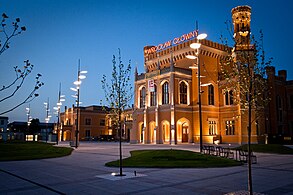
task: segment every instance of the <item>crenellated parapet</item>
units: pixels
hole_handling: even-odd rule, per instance
[[[153,71],[159,68],[157,67],[160,66],[160,68],[164,68],[169,66],[171,62],[171,55],[173,58],[173,62],[176,64],[177,61],[185,59],[187,55],[195,55],[195,51],[194,50],[190,48],[190,44],[194,42],[194,40],[190,40],[174,46],[167,47],[169,48],[162,50],[158,52],[155,52],[154,46],[145,46],[144,48],[145,70],[147,72]],[[226,56],[226,52],[230,52],[231,48],[225,45],[208,40],[201,40],[202,47],[199,54],[213,58],[219,59],[225,56]],[[171,54],[172,51],[172,56]]]

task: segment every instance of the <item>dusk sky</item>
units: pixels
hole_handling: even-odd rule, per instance
[[[71,95],[75,94],[69,87],[74,87],[73,83],[77,78],[78,59],[81,59],[81,69],[88,71],[87,77],[83,82],[81,88],[81,98],[82,106],[99,105],[101,99],[104,99],[104,93],[101,86],[101,81],[103,73],[111,77],[113,54],[117,55],[120,47],[123,61],[126,65],[131,59],[132,68],[137,67],[139,73],[143,73],[143,47],[147,45],[157,45],[194,30],[196,19],[199,24],[199,31],[209,34],[207,39],[216,42],[220,42],[220,35],[228,36],[225,24],[225,20],[231,20],[231,9],[236,6],[243,5],[248,5],[252,7],[252,31],[256,36],[261,29],[264,34],[264,45],[267,57],[273,57],[273,64],[277,70],[286,69],[289,80],[293,80],[293,68],[291,50],[293,43],[292,37],[293,1],[289,0],[270,1],[260,0],[245,1],[241,0],[208,0],[204,1],[192,0],[110,0],[0,0],[0,13],[5,13],[9,16],[10,22],[19,17],[21,21],[20,25],[26,26],[27,31],[12,40],[9,49],[0,56],[0,86],[8,84],[14,77],[13,66],[24,66],[23,61],[28,59],[35,67],[30,77],[25,83],[21,91],[9,101],[0,103],[1,112],[11,107],[24,98],[34,83],[34,78],[37,73],[42,73],[42,80],[45,84],[39,91],[40,96],[30,103],[32,118],[38,118],[43,122],[45,118],[44,102],[50,99],[51,113],[57,102],[59,83],[62,82],[62,93],[66,95],[66,100],[63,104],[62,111],[64,111],[64,105],[71,107],[75,100]],[[29,105],[25,105],[5,115],[9,117],[9,122],[18,121],[26,121],[26,115],[25,108]],[[54,116],[49,122],[53,122],[58,119]],[[7,94],[0,93],[0,98]]]

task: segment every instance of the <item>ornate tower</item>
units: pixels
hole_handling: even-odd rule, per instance
[[[236,42],[235,49],[238,50],[242,50],[246,48],[250,45],[250,36],[251,28],[250,30],[251,14],[251,7],[247,6],[238,6],[232,9],[232,19],[234,27],[234,37]]]

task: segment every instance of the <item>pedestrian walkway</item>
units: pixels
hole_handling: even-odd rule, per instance
[[[104,167],[105,162],[119,159],[119,143],[111,142],[107,143],[87,142],[81,142],[80,146],[69,156],[60,158],[23,161],[0,162],[0,194],[169,194],[228,194],[232,192],[240,192],[235,194],[246,192],[247,187],[247,165],[235,167],[215,168],[164,169],[154,168],[123,168],[123,173],[126,173],[126,177],[119,179],[111,173],[119,173],[119,168]],[[266,154],[256,153],[258,161],[258,163],[252,165],[253,169],[253,189],[256,193],[263,194],[293,194],[293,160],[292,155],[286,155]],[[123,143],[123,157],[130,157],[129,150],[168,148],[198,151],[199,149],[197,144],[193,145],[189,144],[179,145],[132,145],[127,143]],[[67,146],[70,144],[62,142],[58,146]]]

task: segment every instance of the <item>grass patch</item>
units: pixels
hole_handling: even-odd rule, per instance
[[[25,160],[31,160],[36,159],[51,158],[60,157],[68,155],[70,155],[73,149],[71,148],[60,147],[56,147],[51,144],[39,142],[5,142],[7,143],[1,142],[0,145],[0,161],[4,161]]]
[[[284,154],[293,154],[293,149],[282,145],[274,144],[251,144],[251,148],[253,152],[267,153]],[[239,149],[248,150],[248,146],[247,144],[236,148],[234,149]]]
[[[130,167],[153,168],[201,168],[218,167],[222,167],[237,166],[242,164],[237,161],[229,159],[214,156],[206,155],[190,151],[168,149],[170,150],[139,150],[131,151],[131,157],[122,160],[123,167]],[[117,167],[119,166],[119,160],[115,161],[109,162],[104,165],[108,166],[112,166]]]

